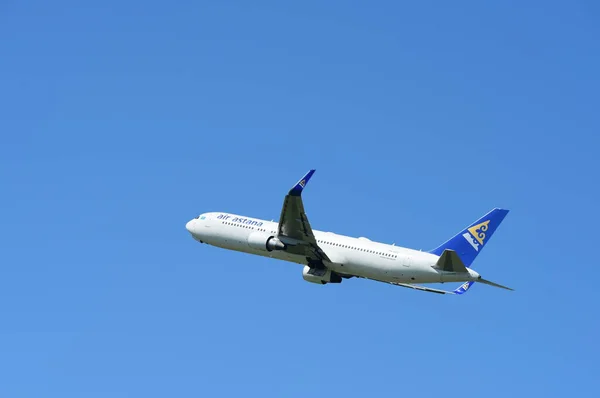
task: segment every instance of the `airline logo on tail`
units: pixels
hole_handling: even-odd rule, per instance
[[[306,181],[307,180],[303,179],[299,182],[299,185],[303,188],[305,187]]]
[[[468,228],[467,232],[462,235],[477,252],[479,249],[480,245],[483,246],[486,236],[486,232],[488,229],[489,220],[486,221]]]

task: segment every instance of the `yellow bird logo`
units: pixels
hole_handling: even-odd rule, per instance
[[[481,223],[473,226],[468,229],[468,230],[473,237],[479,242],[482,246],[486,237],[486,232],[488,229],[488,225],[490,221],[491,220],[487,220],[487,221]]]

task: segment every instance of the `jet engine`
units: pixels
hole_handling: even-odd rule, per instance
[[[248,237],[247,242],[250,248],[252,249],[264,251],[282,250],[286,250],[286,245],[277,238],[267,233],[256,231],[251,233]]]
[[[302,274],[305,281],[318,284],[337,283],[342,283],[342,277],[336,273],[328,269],[314,268],[307,266],[305,266]]]

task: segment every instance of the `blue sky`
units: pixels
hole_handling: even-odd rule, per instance
[[[2,216],[0,252],[0,397],[320,396],[396,396],[400,394],[482,396],[595,396],[600,314],[596,292],[599,178],[600,7],[594,2],[434,2],[244,1],[191,2],[93,1],[9,2],[0,4],[0,169]],[[310,168],[318,169],[303,197],[313,227],[428,251],[495,206],[512,210],[473,267],[487,278],[516,288],[515,293],[478,285],[461,297],[438,296],[363,280],[349,280],[339,285],[317,286],[302,281],[300,266],[198,245],[183,228],[187,220],[205,211],[223,211],[276,220],[286,191]]]

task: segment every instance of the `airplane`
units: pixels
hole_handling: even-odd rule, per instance
[[[221,212],[206,212],[187,222],[186,229],[197,242],[226,249],[268,257],[304,265],[302,276],[305,281],[318,284],[341,283],[343,279],[362,278],[432,293],[462,295],[476,282],[508,290],[514,290],[483,278],[470,267],[509,211],[496,207],[436,248],[426,252],[372,241],[364,237],[356,238],[312,229],[304,209],[302,192],[316,170],[312,169],[293,186],[285,197],[278,222]],[[455,290],[443,290],[421,285],[447,282],[464,282]]]

